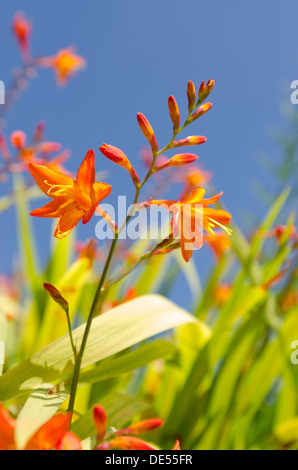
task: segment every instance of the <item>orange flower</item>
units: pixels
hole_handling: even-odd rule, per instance
[[[26,20],[22,12],[19,12],[15,15],[12,26],[13,32],[18,42],[21,52],[22,57],[24,62],[27,62],[30,58],[30,45],[29,41],[31,33],[32,27],[30,22]]]
[[[209,235],[209,234],[205,236],[205,241],[207,241],[210,247],[214,253],[218,260],[222,257],[225,252],[230,248],[231,244],[230,240],[226,234],[227,233],[218,233],[218,232],[214,234],[216,235]]]
[[[95,182],[94,153],[93,150],[89,150],[86,155],[79,169],[75,180],[69,176],[59,172],[54,171],[45,166],[32,163],[29,164],[29,169],[36,182],[43,192],[53,200],[41,208],[33,210],[30,215],[40,217],[60,218],[54,234],[55,237],[61,239],[68,235],[78,223],[81,219],[84,225],[90,221],[99,203],[110,194],[112,188],[109,184],[101,182]]]
[[[85,59],[82,56],[76,55],[73,48],[71,47],[59,51],[56,56],[39,59],[38,65],[42,67],[49,67],[54,68],[56,74],[57,82],[59,86],[63,86],[67,84],[69,78],[73,76],[77,71],[85,67],[86,63]]]
[[[174,239],[179,239],[183,257],[186,262],[191,258],[194,248],[199,249],[203,244],[203,228],[211,235],[215,236],[213,228],[222,228],[228,233],[232,232],[226,226],[230,221],[232,215],[223,210],[217,210],[209,207],[209,205],[216,203],[222,195],[222,193],[208,199],[203,199],[206,191],[200,187],[196,187],[186,199],[181,201],[165,200],[155,201],[157,200],[150,201],[149,204],[163,206],[172,213],[172,235]]]
[[[59,450],[81,450],[81,444],[79,438],[72,433],[68,431],[70,424],[71,415],[60,413],[53,416],[53,417],[37,430],[35,434],[31,437],[26,445],[25,450],[50,450],[54,449]],[[16,420],[10,416],[9,412],[0,404],[0,450],[17,450],[14,434],[16,425]]]
[[[218,285],[214,293],[214,303],[219,307],[223,306],[229,299],[232,292],[232,285],[227,283],[223,283],[219,285]]]

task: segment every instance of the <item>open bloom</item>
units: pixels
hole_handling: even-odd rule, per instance
[[[68,235],[78,223],[80,220],[84,224],[90,221],[99,203],[110,194],[112,188],[109,184],[102,182],[95,182],[94,151],[89,149],[77,173],[76,180],[65,174],[52,170],[46,166],[29,163],[29,169],[36,182],[43,192],[53,200],[44,206],[33,211],[30,215],[40,217],[60,218],[54,234],[55,237],[61,239]]]
[[[67,84],[69,78],[73,76],[77,71],[85,67],[86,63],[85,59],[81,56],[77,55],[72,47],[70,47],[59,51],[55,56],[44,58],[39,59],[38,65],[42,67],[52,67],[55,71],[58,85],[62,86]]]
[[[179,239],[183,258],[187,262],[191,257],[194,249],[200,248],[203,244],[203,228],[211,235],[215,237],[214,228],[222,228],[228,233],[232,232],[226,226],[230,221],[232,215],[223,210],[210,208],[209,206],[217,202],[223,194],[221,193],[209,199],[204,199],[205,189],[197,186],[186,199],[180,201],[168,200],[154,200],[149,202],[150,205],[157,205],[163,207],[172,213],[172,235],[174,239]]]

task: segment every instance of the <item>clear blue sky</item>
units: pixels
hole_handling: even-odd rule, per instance
[[[166,100],[171,93],[175,96],[181,108],[186,109],[186,83],[191,79],[198,85],[204,79],[214,78],[216,85],[210,98],[215,106],[191,128],[191,134],[207,135],[208,142],[197,149],[201,164],[213,173],[216,189],[224,191],[224,203],[240,225],[245,223],[245,214],[251,212],[261,217],[266,209],[251,190],[254,179],[270,186],[270,179],[258,161],[259,153],[266,153],[274,159],[278,158],[279,152],[272,138],[271,128],[283,126],[285,122],[281,112],[281,103],[285,96],[290,98],[290,83],[298,77],[297,25],[298,5],[296,0],[270,0],[243,2],[236,0],[214,0],[210,2],[198,0],[150,0],[104,1],[98,0],[44,1],[29,0],[25,2],[10,0],[1,6],[0,34],[1,54],[0,80],[9,82],[9,71],[20,62],[18,50],[9,28],[16,10],[22,10],[34,25],[32,41],[34,54],[51,55],[63,47],[76,44],[79,53],[87,58],[88,68],[76,76],[64,90],[57,87],[51,70],[42,70],[16,105],[7,122],[6,133],[21,128],[30,134],[40,119],[47,120],[47,139],[60,142],[74,151],[68,167],[75,171],[89,147],[96,149],[104,142],[121,147],[130,157],[140,171],[139,150],[145,142],[136,122],[136,112],[143,112],[149,119],[155,129],[161,146],[169,140],[171,129]],[[1,261],[4,269],[10,266],[15,240],[12,211],[2,215],[2,227]],[[122,170],[104,159],[97,150],[97,170],[106,169],[113,170],[114,196],[130,191],[130,182]],[[94,234],[95,220],[93,226],[79,228],[80,239]],[[38,234],[47,236],[48,221],[39,220]],[[196,260],[200,265],[205,256],[196,252]]]

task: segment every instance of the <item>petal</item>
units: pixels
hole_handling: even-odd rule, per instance
[[[198,187],[192,191],[188,197],[185,202],[190,204],[193,203],[202,203],[202,200],[206,192],[204,188]]]
[[[203,205],[210,205],[216,203],[220,198],[223,194],[223,192],[220,192],[220,193],[210,198],[204,199],[202,202]]]
[[[83,211],[76,208],[65,211],[61,216],[54,234],[54,237],[61,239],[67,236],[84,216],[84,211]]]
[[[42,217],[56,218],[61,216],[61,207],[63,203],[58,199],[57,199],[48,203],[42,207],[34,210],[30,213],[31,216]]]
[[[52,170],[44,165],[40,165],[32,163],[29,163],[29,169],[36,182],[43,192],[47,195],[51,197],[56,197],[53,193],[49,195],[49,191],[52,186],[57,186],[66,187],[70,189],[72,188],[74,189],[75,184],[74,180],[70,177],[62,173]]]
[[[90,195],[91,188],[95,180],[94,154],[94,150],[89,150],[86,155],[81,165],[80,166],[78,171],[76,180],[80,187],[82,191],[86,194]]]
[[[0,404],[0,450],[14,450],[15,448],[14,432],[15,428],[15,421],[10,415],[8,411]]]
[[[80,439],[74,434],[71,432],[67,432],[58,443],[56,447],[56,450],[82,450],[82,447]]]
[[[91,192],[91,197],[93,204],[97,205],[100,202],[110,194],[112,189],[112,186],[106,183],[102,182],[95,182],[92,187],[93,189],[92,194]]]
[[[69,428],[71,416],[70,414],[62,414],[62,413],[54,416],[39,429],[32,437],[29,441],[26,447],[26,450],[50,450],[56,447],[60,441],[67,432]]]
[[[211,218],[215,221],[220,223],[222,225],[228,225],[232,217],[232,215],[226,211],[218,209],[213,209],[208,207],[204,207],[203,216],[204,220],[206,217]]]

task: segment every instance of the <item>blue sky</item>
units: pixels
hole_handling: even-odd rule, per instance
[[[268,187],[272,184],[270,177],[260,164],[259,155],[265,152],[273,161],[279,157],[279,151],[272,137],[272,129],[286,125],[281,110],[282,99],[290,100],[290,83],[298,77],[297,30],[298,3],[294,0],[268,0],[247,2],[214,0],[210,2],[195,0],[153,0],[146,2],[141,0],[109,1],[92,0],[65,2],[28,0],[24,2],[12,0],[2,5],[0,34],[1,54],[0,79],[8,83],[11,69],[20,63],[18,49],[10,31],[10,25],[15,12],[21,10],[32,20],[34,27],[32,41],[34,54],[52,55],[61,48],[76,44],[78,53],[87,58],[88,68],[79,74],[62,90],[56,86],[52,70],[41,70],[29,88],[16,103],[4,129],[7,134],[18,128],[32,134],[36,122],[42,119],[47,122],[47,139],[60,142],[74,151],[68,169],[76,170],[87,150],[92,147],[97,153],[97,170],[108,170],[113,172],[109,181],[113,184],[114,196],[130,192],[130,180],[122,170],[103,158],[97,148],[104,142],[120,147],[128,154],[138,170],[143,171],[138,152],[145,142],[136,122],[136,112],[143,112],[154,126],[161,147],[167,142],[171,135],[171,124],[168,116],[167,99],[171,93],[175,96],[181,109],[186,109],[186,83],[191,79],[198,85],[204,79],[212,78],[217,82],[210,98],[214,105],[211,111],[193,125],[190,134],[201,134],[207,136],[208,142],[198,148],[199,161],[202,166],[213,173],[216,189],[224,191],[223,202],[239,224],[245,226],[246,213],[253,213],[261,218],[267,208],[252,192],[252,183],[256,180]],[[15,245],[15,232],[12,210],[2,215],[2,241],[0,255],[4,269],[10,266]],[[95,221],[92,226],[79,228],[80,239],[94,234]],[[38,234],[46,236],[49,226],[48,221],[39,220]],[[195,253],[197,263],[201,264],[204,254]]]

